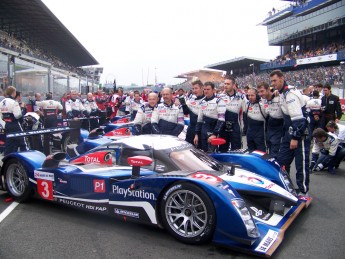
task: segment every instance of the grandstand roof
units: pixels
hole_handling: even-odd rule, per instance
[[[187,78],[196,77],[202,72],[210,73],[223,74],[223,71],[219,70],[212,69],[206,68],[202,68],[204,69],[200,69],[184,73],[177,76],[174,78],[182,78],[180,79]]]
[[[254,64],[254,66],[258,66],[258,65],[269,62],[269,60],[265,59],[261,59],[243,56],[243,57],[236,58],[213,64],[205,66],[207,68],[217,69],[219,70],[230,71],[235,69],[248,67],[252,64]]]
[[[39,0],[0,0],[0,29],[10,33],[15,34],[18,39],[23,40],[36,46],[48,52],[62,60],[64,62],[76,67],[82,66],[99,64],[97,61],[73,35],[43,3]]]

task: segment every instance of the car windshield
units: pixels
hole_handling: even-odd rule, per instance
[[[186,171],[193,172],[197,170],[205,170],[222,171],[223,169],[223,165],[205,153],[197,149],[193,148],[191,149],[187,149],[175,151],[171,152],[170,155],[171,160],[175,163],[180,170]]]

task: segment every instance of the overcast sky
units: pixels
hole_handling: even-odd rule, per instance
[[[128,0],[124,1],[104,0],[42,0],[57,17],[105,69],[100,82],[111,81],[116,78],[118,85],[129,85],[133,83],[140,85],[148,83],[153,84],[157,74],[157,81],[169,84],[177,83],[182,80],[173,78],[179,74],[199,69],[211,64],[243,56],[272,59],[279,54],[279,47],[268,47],[267,31],[265,26],[256,26],[266,18],[268,11],[282,7],[286,2],[275,0],[244,0],[240,1],[230,0]]]

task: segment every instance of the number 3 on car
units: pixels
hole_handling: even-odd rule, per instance
[[[52,181],[47,180],[37,179],[37,190],[39,194],[43,199],[52,200],[53,200],[53,188]]]

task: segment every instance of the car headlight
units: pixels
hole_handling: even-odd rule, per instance
[[[242,200],[238,199],[234,199],[233,201],[232,199],[232,204],[234,205],[241,217],[243,221],[247,231],[248,236],[253,238],[257,238],[260,236],[257,228],[255,224],[251,214],[246,206],[245,202]]]
[[[286,171],[281,170],[279,173],[279,176],[282,182],[284,183],[285,187],[286,190],[295,196],[297,196],[296,190],[295,189],[289,176]]]

